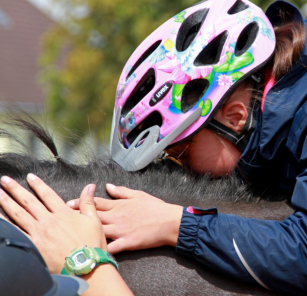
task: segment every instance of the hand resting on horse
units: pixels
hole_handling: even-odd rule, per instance
[[[41,201],[11,178],[5,176],[1,178],[1,186],[14,198],[12,198],[0,188],[0,205],[8,215],[30,239],[34,242],[44,258],[51,273],[60,273],[65,263],[65,259],[74,248],[79,248],[85,245],[92,247],[98,247],[106,251],[107,247],[105,235],[96,211],[93,199],[96,185],[91,184],[86,186],[83,190],[80,197],[80,211],[75,211],[68,207],[62,199],[48,186],[39,178],[30,173],[27,177],[27,181],[31,187],[39,197]],[[103,264],[95,268],[93,272],[82,277],[89,282],[90,287],[84,295],[133,295],[115,268],[110,264]],[[6,219],[0,213],[2,219]]]
[[[126,250],[134,250],[152,248],[165,245],[176,246],[178,237],[181,218],[183,210],[182,206],[167,203],[157,198],[142,191],[132,190],[125,187],[115,186],[111,184],[107,184],[106,188],[108,192],[115,200],[109,200],[97,197],[94,198],[99,219],[103,225],[105,236],[113,241],[108,244],[108,251],[114,254]],[[81,204],[81,197],[80,199],[72,200],[66,203],[75,210],[80,208]]]

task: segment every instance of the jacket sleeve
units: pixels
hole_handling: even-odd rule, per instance
[[[252,283],[257,282],[265,288],[282,292],[302,294],[306,292],[307,288],[307,216],[301,211],[297,211],[282,222],[245,218],[239,216],[217,213],[216,209],[205,210],[190,207],[184,209],[176,251],[182,254],[190,256],[201,262],[204,266],[237,279]]]

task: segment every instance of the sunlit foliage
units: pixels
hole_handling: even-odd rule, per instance
[[[57,0],[53,0],[62,4],[65,9],[66,17],[61,24],[57,25],[48,32],[43,40],[44,50],[41,58],[42,72],[42,81],[47,87],[47,96],[46,101],[47,111],[51,120],[70,129],[77,130],[83,135],[90,132],[101,140],[107,140],[109,136],[116,86],[121,71],[126,61],[133,51],[144,38],[165,21],[187,7],[196,4],[196,0]],[[252,1],[265,9],[271,1],[256,0]],[[300,7],[304,4],[305,0],[297,0],[296,4]]]

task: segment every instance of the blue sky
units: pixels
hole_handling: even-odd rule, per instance
[[[87,16],[88,12],[88,10],[87,6],[83,5],[77,5],[73,7],[69,7],[69,11],[65,10],[66,9],[62,5],[57,2],[55,2],[52,0],[27,0],[27,1],[32,3],[52,17],[54,20],[59,21],[64,20],[67,16],[67,12],[69,12],[69,14],[73,14],[75,18],[80,18],[80,19]]]
[[[33,3],[37,6],[43,9],[48,9],[50,6],[50,4],[52,0],[28,0],[28,1]]]
[[[45,12],[49,15],[56,20],[59,20],[63,15],[63,11],[59,5],[54,4],[52,0],[27,0],[27,1],[32,3]]]

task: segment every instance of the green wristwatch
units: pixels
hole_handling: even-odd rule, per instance
[[[62,270],[60,274],[69,275],[74,275],[79,276],[90,273],[94,268],[100,264],[109,263],[115,266],[118,271],[118,266],[115,260],[112,255],[105,251],[99,248],[93,248],[85,246],[80,248],[73,249],[69,255],[69,257],[66,257],[66,261]]]

